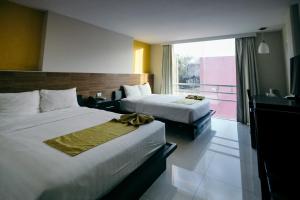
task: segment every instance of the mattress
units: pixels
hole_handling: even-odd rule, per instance
[[[121,100],[121,109],[125,111],[132,112],[142,113],[152,115],[156,117],[183,123],[190,124],[204,116],[210,111],[210,107],[209,100],[205,99],[194,104],[190,105],[181,104],[177,103],[173,103],[176,101],[184,98],[184,96],[154,94],[153,94],[151,95],[137,97],[125,98]]]
[[[103,196],[109,192],[127,176],[158,150],[165,142],[165,134],[164,124],[157,121],[141,126],[136,130],[127,134],[75,156],[71,157],[43,143],[44,139],[45,140],[93,126],[120,116],[117,114],[100,110],[79,107],[49,112],[27,116],[0,116],[0,199],[11,200],[54,199],[58,200],[63,199],[83,200],[94,199]]]

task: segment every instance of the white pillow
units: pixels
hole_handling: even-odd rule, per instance
[[[131,86],[127,85],[122,86],[124,87],[126,97],[128,98],[133,97],[141,96],[141,93],[139,88],[138,85]]]
[[[77,107],[79,106],[77,101],[76,88],[71,88],[73,89],[59,90],[41,90],[40,93],[40,108],[41,112],[46,112],[61,109],[73,107]]]
[[[0,93],[0,114],[35,114],[39,113],[39,102],[40,104],[39,91],[37,90],[28,92],[12,93]]]
[[[151,95],[152,94],[151,89],[151,88],[148,82],[142,85],[139,85],[139,87],[141,95],[144,95],[142,96],[147,95]]]

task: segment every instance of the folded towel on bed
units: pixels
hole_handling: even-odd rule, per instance
[[[137,129],[139,125],[147,124],[153,121],[155,119],[151,116],[145,115],[133,113],[134,114],[126,114],[121,116],[120,119],[114,119],[99,125],[78,131],[51,139],[45,141],[43,142],[54,148],[71,156],[75,156],[83,152],[102,144],[133,131]]]
[[[113,119],[114,121],[127,124],[130,125],[137,126],[141,125],[146,124],[153,121],[154,119],[154,117],[149,115],[133,113],[131,114],[125,114],[120,117],[120,119]]]
[[[203,96],[193,95],[189,95],[187,96],[183,99],[178,100],[172,103],[184,104],[187,105],[191,105],[199,102],[200,101],[201,101],[206,98]]]
[[[204,96],[196,95],[189,95],[184,98],[188,99],[201,100],[205,99],[205,97]]]

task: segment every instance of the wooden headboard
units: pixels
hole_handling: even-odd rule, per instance
[[[153,74],[116,74],[94,73],[74,73],[52,72],[34,72],[12,71],[0,71],[0,93],[19,92],[29,91],[39,89],[66,89],[74,87],[78,88],[77,89],[77,93],[84,96],[95,96],[96,92],[101,91],[104,97],[111,98],[112,92],[119,89],[121,85],[129,85],[142,84],[148,81],[153,89]]]

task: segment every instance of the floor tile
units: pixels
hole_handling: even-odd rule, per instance
[[[259,200],[259,198],[254,194],[250,192],[242,190],[241,188],[238,188],[227,184],[221,181],[206,177],[199,187],[193,199],[196,200]]]
[[[211,141],[209,141],[213,144],[219,145],[223,145],[223,146],[232,148],[237,149],[239,149],[239,145],[238,141],[229,140],[224,138],[217,137],[213,137]]]
[[[250,134],[249,126],[243,125],[237,122],[219,119],[212,119],[212,123],[211,130],[206,131],[193,141],[184,130],[179,130],[175,128],[167,129],[166,136],[168,141],[176,143],[178,147],[173,154],[171,154],[167,161],[167,169],[154,183],[145,193],[141,198],[143,200],[169,200],[201,199],[210,200],[219,199],[224,200],[228,199],[233,200],[237,199],[246,200],[260,200],[260,184],[258,176],[257,165],[256,151],[251,148]]]
[[[228,154],[226,155],[233,156],[239,158],[240,158],[240,153],[239,149],[233,148],[226,146],[213,143],[212,143],[209,148],[209,150],[213,151],[217,153]]]
[[[240,143],[239,145],[240,157],[241,160],[249,162],[256,162],[256,150],[252,149],[251,145],[244,144]]]
[[[194,197],[195,200],[242,200],[243,198],[243,193],[241,188],[238,188],[225,183],[221,181],[216,180],[212,178],[207,177],[202,183],[199,188]]]
[[[150,198],[149,198],[145,195],[144,195],[138,200],[150,200]]]
[[[242,184],[241,179],[242,175],[241,172],[241,168],[240,159],[230,155],[225,154],[217,153],[214,157],[207,171],[207,176],[214,178],[232,185],[238,187],[242,188]]]
[[[237,123],[238,139],[240,144],[248,144],[250,146],[251,143],[250,132],[249,126],[239,123]]]
[[[172,165],[172,185],[179,189],[191,194],[193,194],[197,189],[204,177],[203,175],[185,169],[174,165]]]
[[[184,197],[191,200],[200,184],[204,177],[204,176],[177,166],[172,165],[168,167],[167,172],[164,172],[144,194],[145,198],[154,199],[180,199]]]
[[[216,153],[212,151],[209,150],[204,153],[199,161],[195,166],[194,170],[196,173],[200,173],[202,174],[206,173],[207,170]]]
[[[242,189],[253,193],[259,196],[260,194],[260,183],[258,175],[258,170],[256,162],[255,164],[251,162],[241,162],[241,170],[243,175],[242,178]]]

